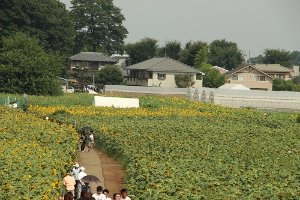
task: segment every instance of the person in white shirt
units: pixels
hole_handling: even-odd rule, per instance
[[[90,131],[90,134],[88,140],[89,138],[89,146],[88,144],[89,150],[87,151],[92,151],[93,146],[94,142],[94,135],[93,131]]]
[[[119,200],[131,200],[127,195],[127,190],[126,189],[122,189],[120,193],[121,193],[121,199]]]
[[[82,187],[84,184],[85,183],[81,181],[82,178],[88,175],[84,172],[85,170],[85,168],[83,167],[78,168],[80,169],[80,171],[78,175],[78,181],[79,179],[78,188],[78,194],[81,194],[82,188]]]
[[[73,170],[72,170],[71,174],[74,178],[76,182],[75,189],[76,196],[79,197],[80,195],[80,193],[78,191],[78,185],[80,184],[79,182],[78,175],[80,172],[79,165],[77,162],[74,166]]]
[[[106,197],[106,200],[112,200],[112,199],[108,197],[109,191],[108,189],[104,189],[103,192],[103,193]]]
[[[91,196],[95,198],[95,200],[106,200],[106,196],[102,193],[103,189],[103,187],[101,186],[97,186],[97,192]]]

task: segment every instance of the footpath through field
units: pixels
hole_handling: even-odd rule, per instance
[[[122,166],[122,165],[117,162],[112,158],[106,155],[105,153],[94,148],[91,152],[88,152],[87,148],[82,152],[78,151],[78,156],[77,161],[81,167],[85,167],[85,173],[89,175],[95,175],[100,179],[101,183],[99,184],[91,183],[92,191],[93,194],[96,193],[96,187],[100,185],[105,189],[105,188],[109,190],[109,197],[112,198],[113,194],[118,192],[119,193],[122,188],[125,187],[124,177],[125,171]]]

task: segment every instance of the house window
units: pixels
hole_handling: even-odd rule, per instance
[[[166,79],[166,74],[164,74],[158,73],[157,76],[158,74],[157,78],[162,80]]]
[[[265,81],[265,76],[254,76],[254,81]]]
[[[149,72],[149,79],[152,79],[153,73],[151,72]]]
[[[285,77],[285,75],[283,74],[278,74],[277,73],[276,78],[279,78],[284,79]]]
[[[235,80],[244,81],[244,76],[233,75],[232,78],[232,80]]]

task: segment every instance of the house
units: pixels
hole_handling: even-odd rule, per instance
[[[117,63],[115,65],[119,66],[121,71],[122,71],[124,79],[125,77],[126,79],[129,75],[128,72],[129,71],[125,69],[126,65],[126,61],[129,57],[129,55],[125,53],[125,54],[122,55],[118,54],[113,54],[111,57],[116,60]]]
[[[270,76],[274,78],[280,78],[286,80],[290,80],[292,78],[292,74],[293,70],[285,67],[279,64],[255,64],[255,67],[266,73]]]
[[[99,71],[103,68],[108,65],[115,65],[117,62],[117,60],[101,53],[95,52],[82,52],[80,53],[70,57],[71,61],[71,70],[81,65],[86,65],[90,68],[92,72]]]
[[[151,86],[171,88],[176,88],[175,79],[175,74],[193,74],[193,77],[196,83],[192,87],[202,87],[202,80],[197,80],[196,77],[197,74],[205,75],[205,74],[194,68],[177,61],[170,58],[163,58],[155,57],[157,58],[152,58],[142,62],[126,67],[125,69],[130,71],[129,77],[127,79],[127,85],[136,86]]]
[[[214,69],[217,69],[220,73],[221,74],[226,74],[224,73],[228,72],[228,70],[220,67],[218,66],[213,66]]]
[[[240,84],[245,86],[251,89],[252,90],[259,90],[272,91],[272,82],[274,78],[265,72],[260,69],[255,66],[257,65],[247,64],[243,64],[238,67],[233,69],[225,74],[225,78],[227,81],[227,83],[234,84]]]

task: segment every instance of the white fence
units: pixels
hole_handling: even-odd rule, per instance
[[[178,96],[185,97],[190,100],[200,101],[202,102],[213,103],[231,107],[236,108],[244,107],[248,107],[266,110],[278,110],[295,111],[300,110],[300,92],[271,91],[241,90],[217,89],[211,88],[169,88],[151,87],[129,86],[107,85],[105,87],[105,93],[116,94],[120,94],[120,93],[129,95],[134,94],[146,95],[157,94],[161,96]]]

